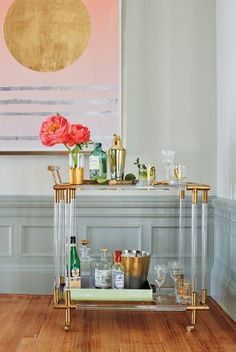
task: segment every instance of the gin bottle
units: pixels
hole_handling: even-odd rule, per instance
[[[116,250],[115,252],[114,259],[114,264],[112,268],[112,288],[115,289],[123,289],[124,287],[124,268],[122,264],[121,263],[121,256],[122,252],[120,250]]]
[[[71,236],[70,253],[70,262],[71,272],[70,287],[81,288],[80,266],[80,261],[77,250],[76,245],[76,236]]]
[[[93,271],[92,269],[93,265],[93,261],[91,257],[90,256],[90,248],[87,247],[89,243],[89,241],[87,240],[81,240],[80,243],[81,246],[80,251],[80,255],[81,275],[81,287],[84,288],[92,288],[94,285]]]
[[[102,247],[101,250],[101,257],[100,261],[96,263],[95,268],[95,287],[98,288],[102,288],[106,289],[111,288],[112,282],[112,266],[111,262],[108,261],[107,256],[107,251],[108,249],[104,247]]]
[[[107,157],[106,153],[102,150],[102,144],[100,143],[95,143],[93,152],[91,154],[89,158],[89,169],[90,179],[95,180],[99,178],[101,178],[106,179],[107,175]]]

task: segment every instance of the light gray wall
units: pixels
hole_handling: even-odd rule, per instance
[[[236,125],[236,67],[235,63],[236,59],[236,43],[235,39],[236,29],[236,24],[235,20],[236,12],[236,2],[233,0],[216,0],[217,8],[216,25],[217,31],[217,106],[218,124],[217,141],[218,145],[217,162],[217,194],[222,197],[236,200],[236,139],[235,137]]]
[[[236,248],[236,200],[236,141],[235,137],[236,123],[236,68],[235,64],[236,56],[236,44],[235,40],[236,28],[235,18],[236,14],[236,4],[235,0],[216,0],[216,27],[217,49],[217,193],[218,197],[214,205],[216,210],[215,216],[214,257],[214,265],[211,277],[211,283],[212,295],[221,306],[236,320],[236,274],[235,270],[236,264],[235,258]]]
[[[157,164],[158,174],[162,178],[164,174],[161,164],[161,149],[172,148],[176,151],[176,159],[187,165],[189,179],[211,184],[214,190],[216,181],[216,77],[215,32],[215,0],[127,0],[127,86],[128,90],[127,117],[127,138],[128,160],[131,164],[138,154],[144,159]]]
[[[164,170],[161,164],[161,150],[165,148],[174,148],[176,152],[176,159],[187,165],[189,179],[199,182],[203,182],[211,184],[214,191],[216,180],[216,112],[215,25],[215,0],[127,0],[126,46],[127,66],[127,101],[125,121],[126,128],[125,135],[127,150],[127,158],[126,171],[135,171],[133,164],[138,155],[145,162],[151,162],[157,166],[158,177],[163,178]],[[0,156],[1,171],[0,175],[1,195],[51,195],[51,180],[46,169],[48,164],[54,163],[61,166],[64,173],[64,180],[68,180],[67,171],[67,159],[63,157],[30,156],[24,157],[6,157]]]

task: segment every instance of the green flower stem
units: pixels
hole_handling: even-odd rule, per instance
[[[72,149],[66,144],[64,144],[67,149],[72,156],[73,160],[74,167],[77,168],[78,166],[78,155],[81,150],[82,150],[82,146],[79,144],[76,145],[74,149]]]

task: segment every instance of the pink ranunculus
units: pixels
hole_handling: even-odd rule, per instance
[[[42,143],[43,144],[47,146],[52,146],[56,144],[65,143],[66,143],[67,139],[67,135],[69,128],[70,124],[66,118],[60,115],[54,115],[49,117],[44,121],[42,122],[39,135]]]
[[[90,132],[89,128],[80,124],[71,124],[66,138],[66,143],[70,146],[72,146],[76,144],[81,144],[86,143],[90,141]]]

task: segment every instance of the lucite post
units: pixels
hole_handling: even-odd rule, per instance
[[[192,192],[192,214],[191,235],[191,270],[192,288],[192,292],[196,292],[197,290],[197,239],[198,225],[197,227],[198,217],[197,198],[198,194],[196,189],[195,188]]]
[[[59,263],[59,242],[58,238],[59,228],[59,198],[58,191],[55,191],[54,208],[54,286],[55,288],[59,288],[60,282]]]
[[[201,262],[202,275],[201,286],[202,290],[206,290],[207,284],[207,236],[207,226],[208,214],[207,191],[203,191],[202,204],[202,238],[201,236],[202,241],[202,245]],[[204,296],[203,301],[205,301],[206,297],[205,298]]]
[[[70,230],[71,236],[76,236],[76,217],[75,210],[76,212],[75,199],[75,190],[71,189],[73,190],[70,190],[71,194],[70,198]]]
[[[179,262],[182,269],[184,270],[184,242],[185,224],[185,192],[184,190],[180,190],[179,199]]]
[[[65,216],[65,237],[64,241],[65,251],[65,288],[68,289],[69,289],[70,285],[70,247],[71,227],[71,203],[70,191],[68,188],[66,191]]]
[[[59,254],[58,258],[59,276],[59,283],[61,283],[62,277],[64,281],[64,277],[65,257],[65,245],[64,247],[65,241],[65,197],[64,190],[60,190],[59,192],[58,190],[59,196],[58,217],[58,243],[57,245]]]

